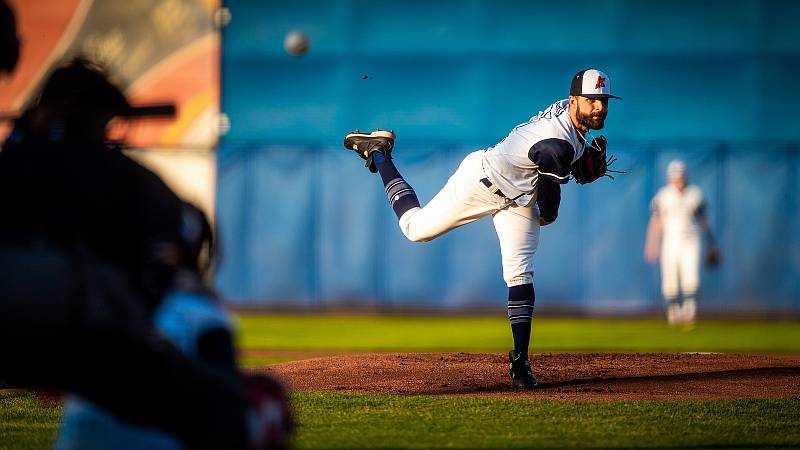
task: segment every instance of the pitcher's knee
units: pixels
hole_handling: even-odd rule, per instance
[[[407,228],[402,228],[403,233],[408,240],[414,242],[426,242],[430,241],[435,237],[424,235],[425,234],[415,233],[411,228],[405,227]]]
[[[433,239],[435,236],[422,232],[419,226],[415,226],[416,224],[414,220],[415,214],[422,208],[413,208],[403,214],[399,220],[399,225],[401,230],[407,239],[413,242],[427,242]]]

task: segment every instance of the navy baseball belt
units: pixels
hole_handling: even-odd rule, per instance
[[[492,193],[504,198],[508,198],[500,189],[494,186],[488,178],[484,178],[479,180],[479,181],[483,184],[488,188],[489,188]]]

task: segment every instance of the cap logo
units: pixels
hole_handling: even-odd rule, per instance
[[[601,76],[598,76],[598,79],[596,84],[595,89],[598,89],[602,87],[605,87],[605,80],[607,79]]]

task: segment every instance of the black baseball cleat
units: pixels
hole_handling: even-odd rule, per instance
[[[386,131],[378,130],[371,133],[365,133],[357,130],[346,135],[344,142],[345,149],[353,150],[361,157],[366,160],[366,165],[372,173],[378,172],[373,160],[373,155],[376,151],[384,154],[387,158],[391,158],[391,152],[393,148],[395,137],[394,131]]]
[[[535,377],[532,373],[530,365],[526,354],[517,353],[513,350],[508,353],[509,359],[509,370],[512,380],[513,386],[522,389],[532,389],[537,387],[537,381]]]

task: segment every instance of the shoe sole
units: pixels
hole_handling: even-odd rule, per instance
[[[353,150],[359,152],[357,146],[357,142],[354,141],[358,138],[363,139],[370,139],[379,138],[388,139],[392,141],[392,145],[395,138],[395,134],[391,131],[385,131],[380,130],[369,133],[363,133],[358,131],[350,133],[346,136],[344,140],[344,144],[345,148]]]

